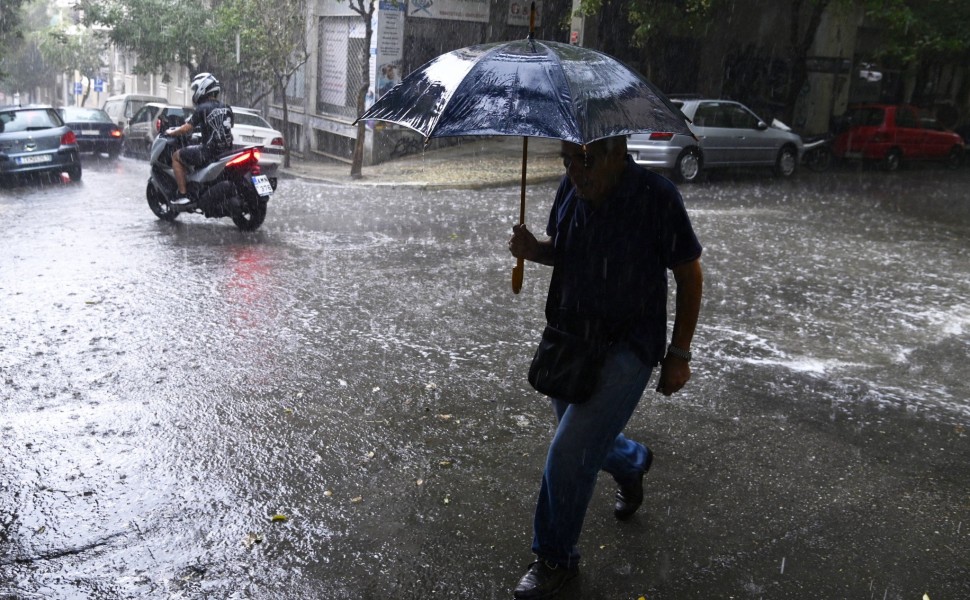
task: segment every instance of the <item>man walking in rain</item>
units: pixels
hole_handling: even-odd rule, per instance
[[[508,247],[514,257],[554,267],[545,311],[549,327],[584,338],[604,340],[608,349],[599,365],[592,395],[578,403],[550,397],[558,425],[548,451],[535,513],[532,550],[538,557],[515,587],[514,598],[529,599],[552,596],[577,574],[580,557],[578,540],[600,469],[610,473],[618,485],[614,513],[618,520],[630,519],[643,502],[643,479],[653,459],[650,449],[622,434],[646,387],[654,366],[661,365],[657,390],[668,396],[680,390],[690,378],[690,349],[700,307],[702,291],[701,250],[679,192],[670,181],[635,164],[628,155],[625,136],[597,140],[584,146],[562,141],[561,152],[566,171],[555,198],[546,231],[548,238],[540,241],[523,225],[515,225]],[[676,289],[674,324],[669,345],[666,338],[667,269],[673,272]]]

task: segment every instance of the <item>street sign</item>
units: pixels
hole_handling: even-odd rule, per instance
[[[83,92],[83,86],[81,82],[75,82],[74,89],[74,94],[77,95],[81,95]]]
[[[104,91],[104,80],[97,78],[94,82],[94,91],[99,93]]]

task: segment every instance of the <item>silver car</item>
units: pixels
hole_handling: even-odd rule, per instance
[[[803,145],[800,136],[786,129],[769,125],[744,105],[734,101],[710,99],[671,100],[691,120],[690,127],[696,139],[686,135],[663,132],[630,135],[627,148],[637,163],[648,167],[671,171],[677,181],[694,182],[703,170],[724,167],[770,166],[779,177],[791,177],[795,172]]]
[[[72,129],[65,125],[57,111],[52,106],[22,106],[0,107],[0,180],[22,174],[43,173],[59,174],[66,171],[71,181],[79,181],[83,175],[76,135]]]

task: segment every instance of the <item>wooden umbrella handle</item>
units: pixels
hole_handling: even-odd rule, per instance
[[[528,138],[526,135],[523,139],[522,168],[520,202],[519,225],[524,224],[525,218],[525,204],[526,190],[527,168],[528,144]],[[524,277],[524,259],[518,258],[517,263],[512,272],[512,287],[513,293],[518,294],[521,290]]]

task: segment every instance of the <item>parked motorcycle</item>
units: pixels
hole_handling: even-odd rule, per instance
[[[187,179],[189,196],[193,201],[184,205],[174,205],[171,201],[178,197],[178,192],[172,164],[172,156],[175,151],[191,143],[192,136],[169,136],[164,133],[170,127],[176,127],[184,121],[176,117],[162,127],[150,149],[150,161],[151,171],[146,190],[148,204],[153,213],[162,220],[173,221],[182,213],[197,213],[209,218],[230,217],[236,226],[242,231],[255,231],[263,222],[266,215],[268,202],[276,187],[276,179],[261,174],[259,164],[259,146],[251,146],[225,153],[211,164],[188,173]]]
[[[835,137],[830,133],[825,133],[819,135],[803,137],[803,150],[801,158],[802,163],[811,170],[815,172],[821,172],[825,171],[831,167],[833,159],[832,145]]]
[[[800,159],[801,163],[814,172],[821,172],[826,170],[832,165],[833,159],[832,147],[835,137],[832,133],[824,133],[819,135],[801,136],[803,144]],[[792,131],[792,129],[777,119],[773,119],[772,126],[787,131]]]

